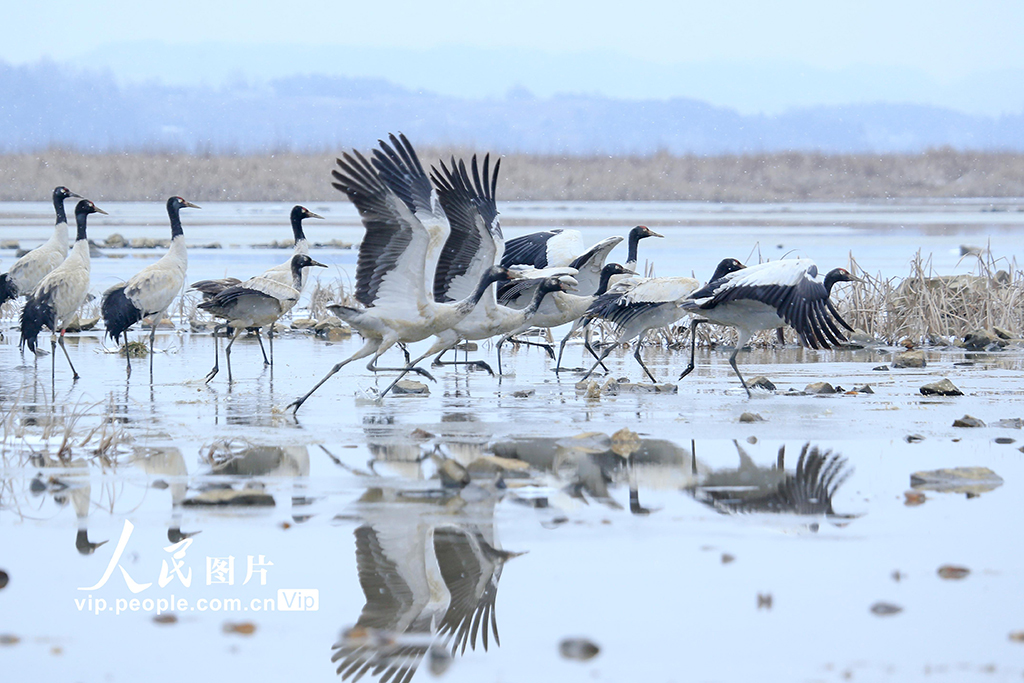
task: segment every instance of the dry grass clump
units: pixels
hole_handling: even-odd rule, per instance
[[[311,316],[317,320],[322,320],[333,315],[328,311],[327,306],[335,303],[347,306],[361,307],[355,300],[354,289],[351,284],[340,278],[330,282],[324,282],[319,278],[314,281],[310,294],[309,308]]]
[[[844,200],[863,198],[936,197],[1024,197],[1024,153],[959,151],[943,148],[916,154],[831,154],[794,152],[712,156],[657,154],[639,156],[503,154],[499,200],[614,200],[627,201],[666,200],[740,202]],[[0,155],[0,201],[44,200],[53,186],[63,183],[97,200],[159,200],[176,193],[197,201],[338,201],[342,196],[330,186],[330,172],[342,149],[313,153],[292,152],[258,155],[156,153],[88,154],[52,148],[44,152]],[[479,150],[467,148],[421,148],[424,163],[486,151],[501,155],[501,150]]]
[[[911,262],[909,277],[885,279],[865,273],[851,256],[851,271],[865,282],[846,288],[838,299],[838,309],[851,324],[893,345],[906,337],[918,344],[945,343],[951,337],[962,337],[971,332],[1000,327],[1019,337],[1024,327],[1024,274],[1018,267],[1015,259],[995,258],[987,251],[980,255],[964,256],[977,262],[973,273],[942,277],[933,272],[930,258],[924,259],[919,251]]]

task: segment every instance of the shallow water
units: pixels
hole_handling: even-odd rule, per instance
[[[1024,415],[1021,349],[975,355],[954,349],[929,350],[925,369],[878,371],[895,349],[838,350],[757,349],[739,356],[745,376],[768,375],[780,390],[746,397],[727,364],[728,350],[700,350],[697,370],[672,393],[584,397],[575,388],[578,372],[556,377],[543,351],[525,346],[507,351],[505,377],[439,368],[430,395],[373,400],[371,389],[386,387],[358,362],[343,369],[293,417],[282,409],[361,343],[357,338],[332,344],[298,331],[275,340],[275,367],[264,369],[255,339],[241,338],[233,355],[233,384],[222,373],[206,386],[214,341],[208,334],[158,333],[152,380],[142,359],[126,381],[123,359],[105,352],[99,331],[67,338],[81,380],[74,383],[61,356],[51,393],[50,358],[21,357],[8,319],[0,349],[0,416],[4,442],[0,516],[0,567],[11,579],[0,591],[0,644],[0,657],[14,678],[179,681],[183,676],[331,680],[350,651],[371,665],[363,680],[388,677],[388,666],[419,663],[413,680],[431,679],[429,643],[453,644],[445,624],[470,626],[445,680],[1019,680],[1024,646],[1009,637],[1023,628],[1024,561],[1014,528],[1024,471],[1019,428],[952,428],[965,413],[991,423]],[[283,238],[271,206],[212,205],[185,222],[190,240],[231,242],[224,227],[256,222],[234,248],[189,254],[194,279],[277,263],[285,254],[244,245]],[[1012,222],[986,233],[961,216],[981,209],[951,204],[863,210],[888,217],[919,212],[940,216],[935,261],[956,268],[942,250],[970,237],[1011,240]],[[924,505],[904,505],[912,472],[949,467],[990,467],[1003,483],[945,492],[924,489]],[[721,213],[692,205],[582,206],[595,238],[644,219]],[[820,264],[845,234],[860,249],[897,261],[903,233],[844,226],[807,250]],[[733,242],[746,250],[765,234],[800,235],[801,220],[776,219],[784,208],[742,209],[752,227]],[[575,207],[512,205],[502,218],[555,225]],[[671,383],[685,364],[683,352],[650,348],[643,355],[655,376]],[[359,239],[352,214],[341,204],[309,207],[332,218],[327,239]],[[712,249],[719,223],[667,230],[666,249],[689,253],[683,232]],[[589,638],[601,649],[584,663],[560,657],[558,643],[568,635]],[[268,506],[199,507],[188,503],[230,488]],[[783,395],[818,380],[875,391],[827,396]],[[463,489],[442,486],[442,457],[471,467],[473,484]],[[295,597],[292,588],[318,591],[316,611],[265,611]],[[966,393],[957,398],[925,398],[918,387],[946,376]],[[788,210],[868,222],[858,209],[837,205]],[[94,258],[98,278],[124,277],[127,259]],[[355,625],[383,629],[357,640],[333,663],[343,632]],[[642,375],[629,353],[609,357],[613,377]],[[157,601],[174,595],[176,623],[155,623]],[[966,579],[943,579],[936,573],[946,563],[971,569]],[[128,522],[134,527],[117,562],[110,564]],[[212,569],[234,557],[232,583]],[[883,601],[903,610],[879,617],[870,608]],[[316,258],[335,264],[356,252],[340,250]],[[66,431],[73,434],[67,460],[56,459]],[[582,347],[567,347],[568,364],[582,364]],[[251,636],[224,630],[237,622],[256,627]],[[115,205],[114,215],[141,212],[144,205]],[[819,482],[811,501],[793,490]],[[743,412],[759,413],[765,422],[740,423]],[[125,576],[150,585],[134,595]],[[163,207],[145,205],[155,225]],[[492,595],[494,622],[483,618]],[[920,244],[925,230],[907,227]]]

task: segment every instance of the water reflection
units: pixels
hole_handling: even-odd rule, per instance
[[[500,646],[495,605],[502,568],[507,560],[520,554],[502,550],[494,534],[494,509],[504,494],[501,488],[471,484],[461,488],[439,486],[409,490],[378,486],[368,489],[354,507],[360,524],[355,530],[357,571],[366,602],[355,624],[334,647],[332,659],[342,680],[357,680],[367,673],[384,681],[405,682],[410,680],[428,652],[432,671],[444,671],[449,655],[464,654],[468,646],[475,651],[478,641],[486,652],[491,641]]]
[[[851,519],[857,515],[836,514],[831,501],[835,493],[852,473],[845,458],[828,450],[822,450],[816,445],[804,444],[800,452],[795,471],[790,473],[785,470],[785,444],[780,447],[776,463],[766,467],[758,466],[738,442],[733,441],[741,461],[737,468],[708,471],[698,484],[689,489],[695,499],[724,514],[751,513],[786,513],[811,516],[824,516],[833,520]]]

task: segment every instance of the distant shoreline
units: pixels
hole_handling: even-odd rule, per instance
[[[711,156],[657,154],[646,156],[508,154],[502,157],[498,196],[501,201],[532,200],[567,201],[701,201],[724,202],[831,201],[901,198],[1024,197],[1024,153],[966,152],[944,149],[917,154],[863,154],[777,153]],[[140,152],[95,155],[53,149],[39,153],[0,154],[0,201],[45,201],[54,186],[63,184],[98,201],[146,201],[179,194],[193,201],[336,201],[342,196],[329,185],[336,152],[250,155],[190,155],[178,153]],[[425,165],[455,156],[469,158],[476,150],[423,148],[419,153]]]

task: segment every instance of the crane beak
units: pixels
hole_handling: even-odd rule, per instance
[[[662,238],[665,236],[663,235],[655,232],[649,229],[648,230],[648,236],[650,236]]]
[[[308,267],[322,267],[327,268],[329,267],[325,264],[321,263],[314,260],[312,260]]]
[[[310,211],[307,211],[307,217],[309,218],[324,219],[324,217]]]
[[[186,201],[185,200],[183,206],[185,207],[192,208],[201,209],[201,207],[190,202]]]
[[[69,191],[69,198],[82,198],[82,196],[76,193],[72,192]]]
[[[110,215],[105,211],[99,208],[94,206],[96,214],[97,213],[99,213],[105,215]]]

